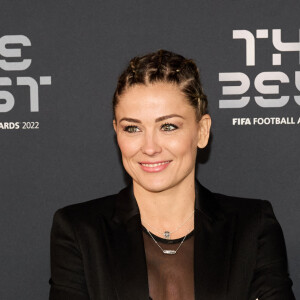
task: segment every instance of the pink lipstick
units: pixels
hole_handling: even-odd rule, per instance
[[[139,162],[139,165],[140,163],[142,169],[147,172],[159,172],[165,169],[169,165],[171,161],[164,161],[148,162],[144,161],[146,162]]]

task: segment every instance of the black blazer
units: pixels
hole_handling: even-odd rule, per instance
[[[133,192],[132,184],[115,194],[94,200],[65,207],[55,212],[51,233],[51,279],[50,300],[148,300],[149,296],[146,260],[139,211]],[[204,188],[196,179],[194,261],[195,300],[280,300],[295,300],[291,287],[292,283],[288,276],[285,245],[281,228],[274,215],[271,204],[266,201],[231,197],[213,193]]]

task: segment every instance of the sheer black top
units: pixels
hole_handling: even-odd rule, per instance
[[[193,269],[194,249],[194,230],[187,235],[181,246],[180,244],[184,237],[177,239],[163,239],[151,233],[153,237],[158,243],[162,249],[160,249],[149,234],[144,226],[142,226],[148,274],[149,294],[150,295],[149,299],[156,300],[194,300],[194,273]],[[175,250],[180,246],[180,247],[175,254],[164,254],[162,250]]]

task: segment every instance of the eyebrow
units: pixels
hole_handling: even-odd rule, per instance
[[[177,114],[171,114],[169,115],[163,116],[155,119],[155,122],[158,122],[163,121],[170,118],[177,117],[184,119],[185,118]],[[137,123],[143,123],[140,120],[132,118],[122,118],[119,122],[125,121]]]

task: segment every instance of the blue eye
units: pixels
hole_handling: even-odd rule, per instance
[[[175,125],[170,123],[166,123],[162,125],[161,128],[165,130],[163,131],[173,131],[179,128],[178,127],[178,126]]]
[[[140,128],[139,130],[138,126],[134,125],[127,125],[129,126],[125,126],[123,130],[126,132],[131,133],[133,133],[140,132]],[[161,128],[164,131],[173,131],[179,128],[175,125],[170,123],[166,123],[162,125]]]
[[[128,125],[130,126],[126,126],[124,129],[124,131],[131,133],[139,132],[138,131],[138,127],[133,125]]]

